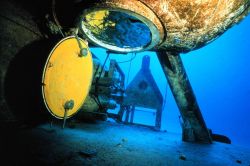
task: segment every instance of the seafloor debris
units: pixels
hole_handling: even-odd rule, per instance
[[[89,158],[93,157],[97,155],[97,151],[92,149],[91,150],[89,149],[84,149],[86,150],[79,151],[78,154],[83,157],[88,158]]]
[[[186,160],[186,156],[182,154],[182,155],[179,156],[179,159],[182,160]]]
[[[242,164],[242,161],[240,160],[236,160],[236,163]]]

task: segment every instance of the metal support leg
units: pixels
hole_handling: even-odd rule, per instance
[[[65,109],[63,123],[63,127],[62,127],[64,130],[65,126],[67,117],[68,109]]]
[[[126,107],[125,121],[126,124],[130,123],[129,122],[129,120],[131,109],[130,107]]]
[[[132,106],[131,113],[130,123],[133,124],[134,118],[134,116],[135,106]]]
[[[156,111],[156,116],[155,125],[155,129],[158,131],[160,131],[161,127],[162,111],[161,107],[160,109],[159,107]]]
[[[120,109],[118,113],[117,120],[117,122],[122,122],[122,117],[123,119],[124,112],[126,108],[126,106],[121,105]]]
[[[158,57],[163,69],[164,73],[166,76],[171,89],[184,122],[184,124],[189,124],[184,126],[188,126],[194,131],[189,135],[185,135],[184,141],[197,142],[211,143],[212,141],[211,137],[201,113],[194,94],[186,73],[182,62],[179,54],[167,52],[158,52]],[[186,131],[185,127],[182,131]]]

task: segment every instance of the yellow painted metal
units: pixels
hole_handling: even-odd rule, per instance
[[[81,56],[79,44],[74,36],[70,36],[62,40],[54,47],[49,56],[47,60],[46,65],[43,72],[43,84],[42,88],[43,98],[47,108],[52,115],[59,119],[63,119],[65,111],[64,107],[66,102],[73,100],[74,104],[73,109],[68,110],[67,114],[67,118],[73,116],[79,109],[83,104],[89,92],[92,80],[93,67],[92,56],[87,45],[83,40],[79,38],[79,40],[83,48],[87,48],[88,52],[87,56]]]
[[[91,32],[95,34],[96,35],[98,35],[104,31],[102,30],[106,30],[104,29],[110,26],[115,27],[115,25],[116,23],[111,21],[107,19],[109,16],[110,12],[107,10],[101,10],[99,11],[93,12],[89,14],[86,15],[86,21],[90,26]],[[84,22],[85,21],[81,22],[84,23]]]

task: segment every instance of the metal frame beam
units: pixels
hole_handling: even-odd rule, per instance
[[[171,89],[182,117],[183,121],[182,128],[183,126],[183,141],[193,142],[197,142],[212,143],[212,139],[209,131],[207,128],[194,94],[190,83],[188,78],[179,53],[170,52],[162,51],[157,52],[158,57]]]

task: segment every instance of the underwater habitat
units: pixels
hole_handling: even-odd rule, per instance
[[[1,166],[46,165],[64,166],[68,165],[109,166],[235,166],[239,165],[250,166],[250,14],[250,0],[99,0],[45,0],[36,2],[29,0],[1,0],[0,5],[0,151]]]
[[[250,145],[250,113],[249,115],[250,107],[250,76],[249,72],[250,60],[250,39],[249,41],[250,34],[249,30],[250,24],[250,18],[248,15],[244,20],[230,29],[217,39],[203,48],[187,53],[181,54],[182,59],[190,81],[205,120],[207,124],[215,133],[218,133],[229,136],[233,144],[238,144],[249,147]],[[165,130],[177,133],[181,133],[181,127],[179,121],[179,112],[170,89],[159,62],[156,53],[147,51],[146,52],[136,53],[136,57],[130,62],[129,60],[135,55],[132,53],[128,54],[129,56],[111,54],[110,59],[115,59],[118,61],[129,61],[120,65],[126,75],[126,83],[130,83],[140,69],[143,56],[147,55],[150,56],[150,70],[158,86],[165,101],[162,120],[162,130]],[[104,62],[106,55],[106,50],[99,48],[93,48],[92,50],[95,55],[100,55],[99,58]]]

